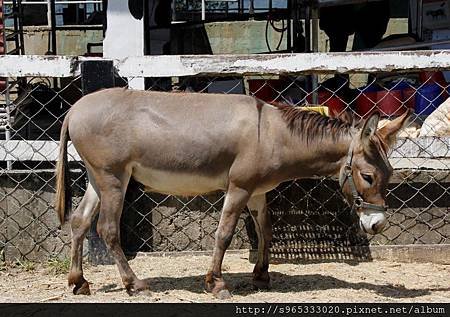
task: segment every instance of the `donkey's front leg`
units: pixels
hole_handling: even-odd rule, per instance
[[[222,276],[222,270],[221,270],[224,254],[231,242],[232,238],[238,220],[250,196],[250,192],[231,183],[230,184],[226,196],[219,224],[215,236],[215,245],[211,267],[206,276],[205,283],[206,289],[214,294],[214,296],[220,299],[230,298],[231,295]]]
[[[253,272],[253,284],[256,289],[266,289],[270,287],[270,279],[268,271],[269,265],[269,249],[272,238],[272,230],[270,214],[267,209],[265,194],[257,196],[251,197],[247,205],[254,222],[258,240],[258,257]]]

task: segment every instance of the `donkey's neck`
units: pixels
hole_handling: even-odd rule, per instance
[[[280,125],[274,124],[272,125],[278,129],[272,133],[280,136],[277,141],[278,144],[283,144],[280,158],[279,173],[284,179],[288,179],[317,176],[327,176],[336,175],[344,162],[353,139],[358,136],[358,130],[351,125],[338,119],[329,118],[313,112],[303,110],[295,107],[282,104],[280,105],[275,105],[276,111],[271,121],[280,123],[285,128],[280,128]]]
[[[309,142],[296,135],[291,135],[288,142],[285,153],[290,171],[291,175],[294,174],[296,178],[318,176],[330,176],[337,175],[342,165],[345,161],[352,141],[356,134],[351,131],[344,133],[338,136],[334,137],[327,135],[319,140],[313,140]]]

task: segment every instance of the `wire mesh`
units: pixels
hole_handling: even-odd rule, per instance
[[[310,257],[349,258],[359,257],[352,248],[360,245],[448,244],[450,233],[449,215],[450,201],[450,167],[449,108],[441,115],[437,109],[447,99],[450,89],[441,72],[420,72],[412,70],[407,73],[312,75],[278,76],[258,75],[234,77],[194,77],[146,78],[145,83],[147,90],[200,92],[204,93],[249,94],[270,103],[282,102],[295,106],[327,106],[318,110],[334,117],[351,115],[357,119],[363,119],[377,109],[386,121],[399,115],[408,108],[415,109],[414,120],[406,127],[390,157],[395,170],[388,192],[388,225],[382,234],[369,236],[360,232],[355,224],[356,215],[352,214],[344,202],[336,180],[331,178],[307,179],[284,183],[267,195],[272,218],[274,237],[271,254],[280,258],[304,256]],[[70,78],[10,78],[1,90],[0,125],[1,179],[0,194],[0,251],[6,259],[25,258],[31,260],[40,260],[50,257],[67,255],[70,236],[68,227],[60,228],[52,205],[55,188],[53,171],[57,157],[59,133],[63,118],[72,105],[82,96],[80,77]],[[175,251],[212,249],[224,193],[186,198],[145,192],[144,188],[136,182],[130,182],[121,223],[122,246],[128,255],[141,251]],[[256,248],[257,244],[251,217],[244,211],[239,222],[231,248]],[[74,156],[69,159],[72,175],[71,186],[75,189],[74,206],[80,201],[86,186],[86,176],[82,163]],[[116,86],[126,86],[134,79],[116,77]]]

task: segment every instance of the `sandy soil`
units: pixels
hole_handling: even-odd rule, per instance
[[[248,260],[248,252],[226,254],[224,265],[224,276],[233,290],[231,302],[404,302],[450,302],[450,266],[446,265],[384,262],[380,261],[356,263],[335,263],[289,264],[271,265],[272,288],[268,291],[254,291],[251,282],[251,273],[253,266]],[[66,276],[50,274],[48,268],[40,264],[32,272],[17,268],[8,268],[0,272],[0,302],[212,302],[217,300],[203,290],[203,279],[210,260],[210,256],[200,255],[184,255],[182,256],[146,256],[138,257],[130,262],[137,275],[148,280],[152,289],[150,293],[129,297],[122,286],[116,266],[93,266],[85,265],[85,277],[91,284],[92,296],[74,296],[66,285]]]

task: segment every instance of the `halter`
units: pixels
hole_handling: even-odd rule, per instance
[[[386,207],[384,206],[365,202],[357,190],[353,179],[352,172],[353,147],[353,146],[353,141],[349,149],[343,173],[345,178],[340,177],[340,185],[342,189],[346,181],[348,181],[352,194],[353,200],[352,211],[357,210],[355,209],[362,208],[371,210],[374,212],[386,212]]]

